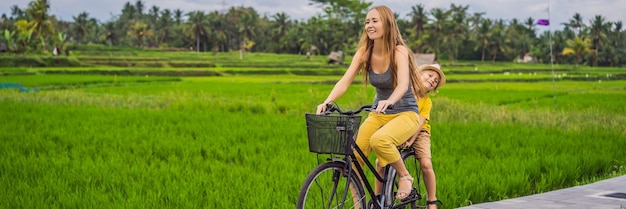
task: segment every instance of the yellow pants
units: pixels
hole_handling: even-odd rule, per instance
[[[418,129],[418,113],[410,111],[394,114],[379,114],[371,111],[368,116],[360,126],[356,140],[356,144],[364,153],[368,157],[373,149],[378,158],[378,161],[381,166],[385,166],[390,163],[400,160],[401,157],[397,147],[407,141]],[[358,162],[362,165],[364,165],[364,161],[355,150]]]

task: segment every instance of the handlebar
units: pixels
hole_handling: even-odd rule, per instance
[[[331,104],[326,104],[327,106],[326,110],[323,115],[327,115],[332,113],[336,111],[337,112],[342,115],[353,115],[358,114],[364,110],[367,111],[373,111],[373,105],[369,104],[361,106],[359,109],[353,110],[342,111],[338,106]]]

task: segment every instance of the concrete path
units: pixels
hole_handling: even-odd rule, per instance
[[[476,204],[469,206],[458,208],[461,209],[626,209],[626,175],[625,175],[585,185],[579,186],[538,194],[494,202]]]

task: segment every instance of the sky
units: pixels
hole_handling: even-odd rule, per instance
[[[535,19],[550,19],[551,24],[549,28],[553,30],[562,30],[562,23],[568,22],[578,12],[583,18],[583,22],[588,25],[591,20],[597,15],[602,15],[606,21],[621,21],[626,24],[626,0],[365,0],[373,5],[387,5],[402,18],[408,19],[407,14],[411,12],[411,8],[418,4],[422,4],[428,12],[433,8],[449,9],[451,4],[467,6],[470,14],[477,12],[484,13],[484,18],[510,20],[516,18],[521,22],[531,17]],[[165,9],[179,9],[185,12],[200,10],[207,12],[218,11],[224,11],[233,6],[239,6],[252,7],[261,15],[271,16],[280,12],[284,12],[293,20],[305,20],[322,12],[322,8],[318,5],[309,5],[310,0],[142,0],[145,6],[144,13],[155,5],[159,7],[161,11]],[[120,14],[124,4],[128,2],[134,4],[137,0],[49,0],[51,6],[49,12],[61,20],[72,21],[75,16],[82,12],[87,12],[90,17],[94,17],[102,22],[109,21]],[[12,6],[16,5],[24,11],[31,0],[1,0],[0,5],[0,14],[10,15]]]

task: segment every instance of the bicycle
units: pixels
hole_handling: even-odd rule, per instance
[[[309,151],[314,153],[331,155],[325,162],[320,164],[309,173],[301,187],[296,207],[300,209],[311,208],[374,208],[379,209],[414,208],[425,208],[425,204],[421,204],[423,191],[419,185],[421,172],[419,162],[415,157],[413,148],[400,148],[402,158],[410,171],[415,178],[412,194],[403,201],[396,200],[395,196],[398,186],[396,171],[389,164],[385,168],[382,176],[377,173],[375,168],[369,160],[364,160],[366,166],[378,181],[382,182],[382,193],[376,197],[374,190],[366,177],[363,167],[356,160],[355,152],[359,154],[362,159],[368,159],[363,152],[355,143],[354,136],[359,127],[361,120],[360,112],[372,110],[372,105],[364,105],[356,110],[342,111],[338,106],[328,104],[326,113],[319,115],[306,113],[307,131],[309,143]],[[339,115],[331,115],[335,111]],[[366,196],[363,185],[367,191]],[[365,199],[369,197],[369,203]],[[360,176],[364,177],[362,182]]]

